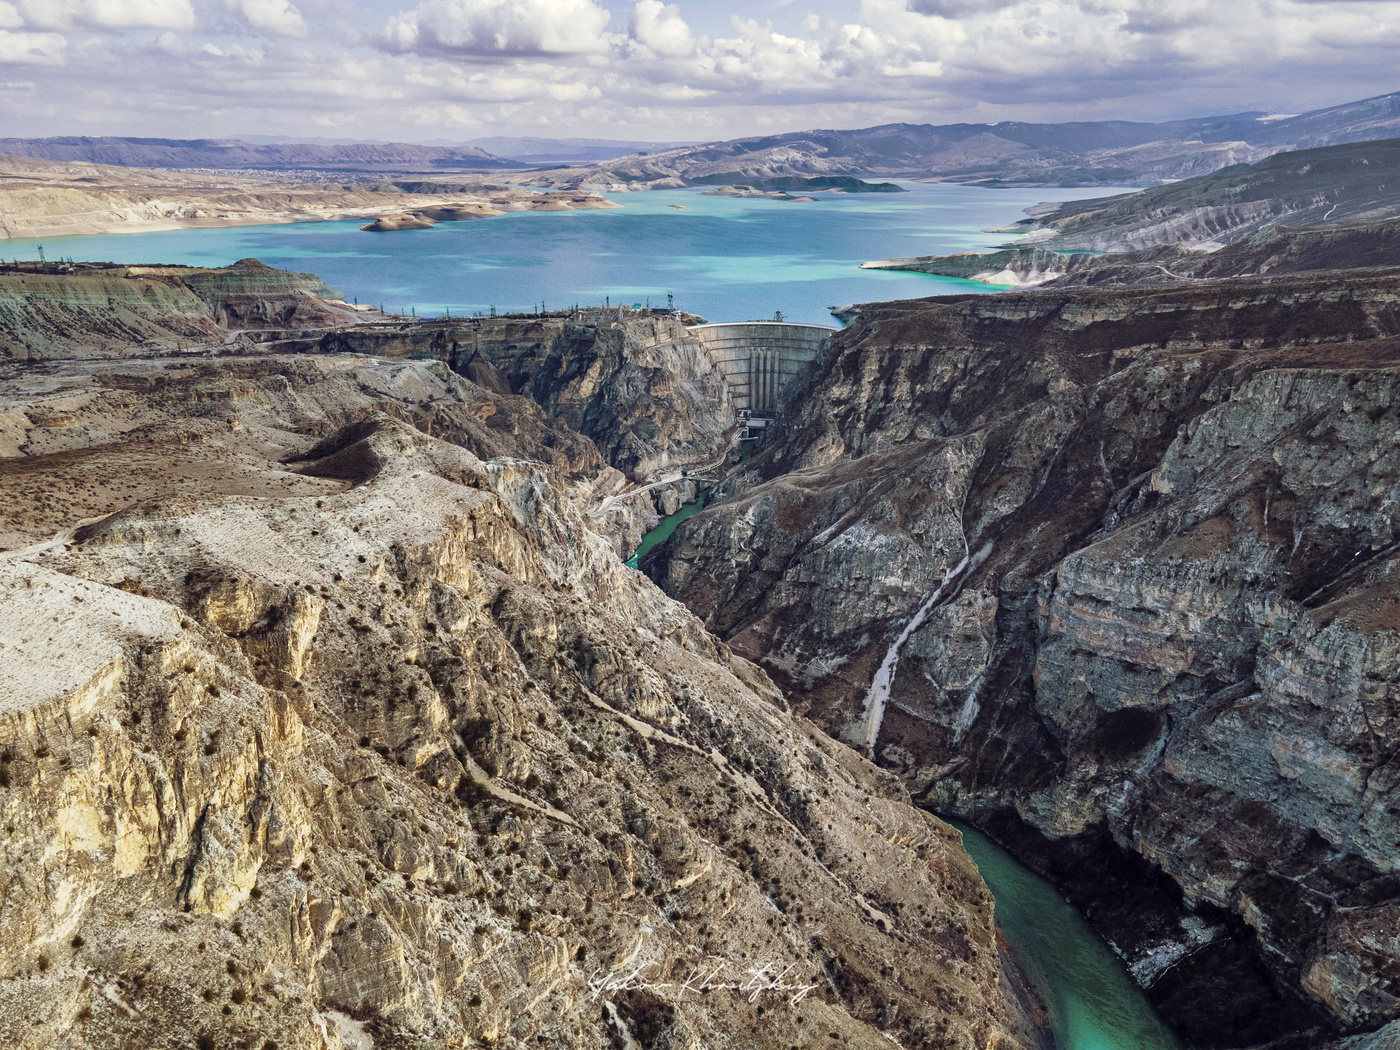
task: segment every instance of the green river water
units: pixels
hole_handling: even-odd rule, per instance
[[[1183,1044],[1160,1019],[1124,965],[1076,909],[1065,901],[1051,883],[1023,866],[985,835],[960,821],[948,821],[962,832],[963,842],[995,897],[995,923],[1049,1009],[1057,1050],[1183,1050]]]
[[[1159,1017],[1123,964],[1075,907],[1066,902],[1050,882],[1014,860],[1009,853],[973,827],[956,820],[948,820],[962,833],[963,843],[995,897],[995,923],[1048,1009],[1057,1050],[1184,1050],[1184,1045]],[[680,523],[704,508],[707,493],[665,518],[647,534],[627,565],[635,569],[641,557],[671,536]]]
[[[670,537],[680,523],[703,509],[708,497],[708,493],[702,493],[698,499],[693,502],[684,505],[672,514],[662,518],[658,525],[644,536],[637,550],[625,563],[630,568],[638,568],[641,557]]]

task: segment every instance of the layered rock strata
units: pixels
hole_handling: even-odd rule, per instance
[[[1212,252],[1173,243],[1138,251],[1102,254],[1061,252],[1040,248],[1013,248],[991,253],[971,253],[863,262],[862,268],[919,272],[1012,286],[1091,287],[1129,285],[1163,285],[1267,275],[1273,276],[1366,268],[1400,269],[1400,221],[1297,227],[1269,225],[1237,242]]]
[[[1169,289],[1023,293],[878,305],[857,310],[774,443],[726,485],[726,498],[684,524],[645,567],[742,655],[759,662],[809,717],[899,774],[925,806],[971,818],[1057,881],[1107,934],[1170,1020],[1198,1046],[1316,1046],[1330,1034],[1375,1030],[1400,1017],[1400,722],[1397,717],[1400,457],[1395,438],[1400,372],[1400,280],[1354,275]]]
[[[24,266],[0,267],[0,360],[98,359],[217,347],[244,332],[324,329],[363,320],[368,311],[352,307],[318,277],[270,268],[252,258],[227,267],[210,269],[175,266],[124,266],[85,264],[75,268]]]
[[[1035,1036],[1017,1019],[992,929],[992,900],[951,829],[913,806],[900,782],[794,716],[772,681],[619,559],[580,508],[579,493],[605,468],[584,436],[560,454],[562,424],[525,399],[467,382],[436,361],[383,361],[344,356],[16,367],[6,379],[4,478],[45,520],[13,515],[0,557],[0,898],[0,1038],[13,1047],[589,1047],[1030,1046]],[[43,427],[33,417],[62,411],[71,423]]]
[[[1400,139],[1391,138],[1280,153],[1252,164],[1236,164],[1217,172],[1118,196],[1065,203],[1053,208],[1038,207],[1035,214],[1000,232],[1023,234],[1037,246],[1055,249],[1124,252],[1175,243],[1211,247],[1234,243],[1268,226],[1283,224],[1294,226],[1388,221],[1400,217],[1400,197],[1395,190],[1395,175],[1400,166]]]
[[[328,334],[314,348],[324,352],[356,352],[380,356],[435,357],[486,387],[531,397],[551,415],[596,442],[609,464],[637,479],[653,480],[658,476],[723,462],[735,432],[734,410],[723,373],[686,326],[704,320],[690,315],[620,309],[616,311],[563,312],[534,318],[481,318],[421,325],[365,326]]]

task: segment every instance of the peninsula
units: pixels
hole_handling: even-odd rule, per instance
[[[41,238],[75,234],[105,234],[206,227],[239,226],[352,219],[379,221],[381,217],[412,213],[423,223],[495,216],[519,210],[555,211],[617,207],[612,201],[586,191],[545,192],[498,184],[486,176],[395,177],[342,173],[333,178],[313,177],[305,172],[283,174],[148,169],[0,156],[0,238]]]

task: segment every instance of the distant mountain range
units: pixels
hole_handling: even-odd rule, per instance
[[[563,138],[491,136],[469,140],[431,139],[413,145],[433,147],[476,147],[496,157],[531,164],[591,164],[623,156],[649,153],[689,144],[682,142],[661,142],[588,138]],[[230,140],[258,145],[275,144],[354,145],[390,145],[382,140],[277,136],[260,134],[229,135]]]
[[[499,157],[473,146],[429,146],[405,143],[252,143],[239,140],[202,139],[190,140],[112,137],[59,137],[40,139],[0,138],[0,154],[38,158],[62,162],[83,162],[130,167],[157,168],[199,168],[241,170],[308,170],[332,172],[379,172],[486,171],[527,168],[532,165]]]
[[[895,124],[855,130],[812,130],[686,146],[600,139],[483,138],[470,145],[352,142],[257,142],[234,139],[175,140],[151,138],[81,137],[0,140],[0,153],[65,162],[89,162],[132,167],[407,173],[551,168],[527,179],[537,185],[608,192],[701,185],[748,184],[757,179],[804,179],[838,176],[943,180],[987,185],[1150,186],[1203,175],[1232,165],[1257,161],[1283,151],[1400,136],[1400,92],[1278,119],[1256,112],[1156,123],[1118,121],[1035,124],[1018,122],[943,125]]]
[[[643,155],[675,148],[683,143],[577,138],[498,137],[475,138],[470,144],[498,156],[535,164],[589,164],[611,160],[623,156]]]
[[[697,145],[620,158],[603,164],[554,171],[532,178],[537,184],[608,191],[733,183],[760,178],[844,175],[941,180],[990,185],[1154,185],[1205,174],[1233,164],[1252,162],[1282,151],[1400,135],[1400,92],[1284,118],[1254,112],[1164,123],[1104,122],[927,125],[895,124],[863,129],[796,132]]]

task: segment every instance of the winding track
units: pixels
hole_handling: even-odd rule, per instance
[[[656,481],[606,497],[597,507],[589,511],[590,516],[596,520],[604,516],[617,501],[633,497],[697,474],[715,469],[723,465],[734,445],[740,428],[736,425],[726,432],[724,444],[717,456],[710,461],[672,474],[665,475]]]

